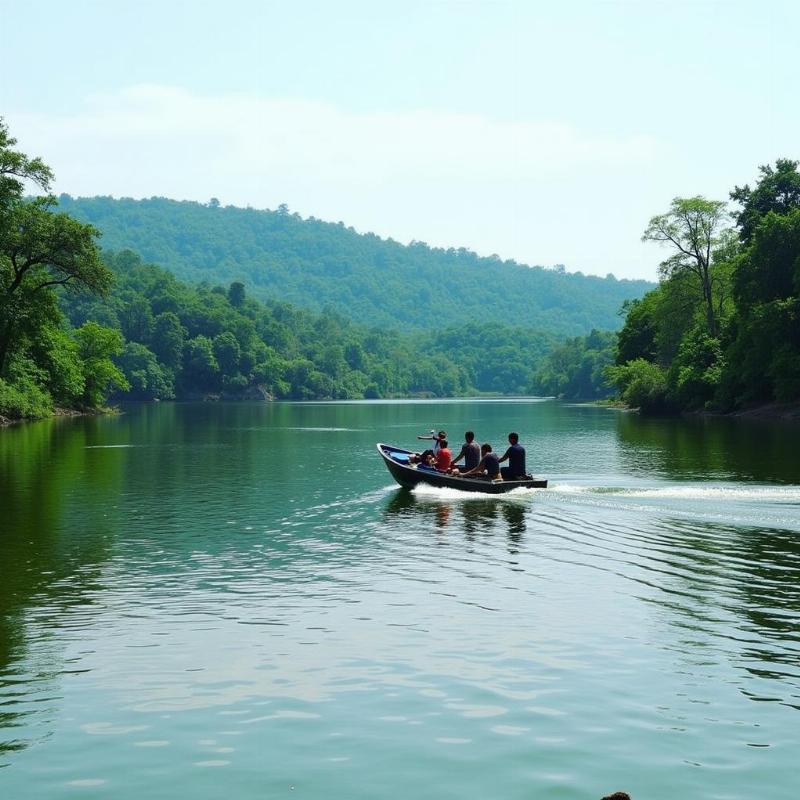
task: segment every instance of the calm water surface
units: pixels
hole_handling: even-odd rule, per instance
[[[604,409],[533,401],[131,406],[119,417],[48,421],[0,431],[0,798],[38,798],[324,798],[593,799],[624,788],[637,800],[692,798],[794,800],[800,793],[800,432],[797,427],[724,420],[650,421]],[[416,434],[444,427],[456,442],[467,427],[499,446],[510,428],[520,430],[533,471],[550,478],[551,488],[489,499],[424,489],[408,494],[393,485],[373,446],[379,440],[414,447]]]

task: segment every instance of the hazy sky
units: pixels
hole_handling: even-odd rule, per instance
[[[272,209],[285,202],[292,210],[405,241],[416,239],[440,246],[462,246],[534,264],[564,263],[569,270],[654,279],[662,252],[639,239],[649,217],[666,209],[673,196],[701,194],[723,200],[734,185],[754,181],[758,165],[783,157],[800,158],[800,2],[681,1],[663,2],[513,2],[361,2],[106,0],[0,0],[0,110],[25,153],[41,155],[57,172],[56,190],[76,195],[164,196]]]

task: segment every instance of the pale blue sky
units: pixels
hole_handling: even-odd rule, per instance
[[[0,0],[0,27],[5,65],[0,76],[0,110],[25,151],[41,155],[57,171],[57,190],[73,194],[156,195],[274,208],[283,201],[299,213],[339,221],[404,241],[415,239],[541,264],[564,263],[569,270],[653,278],[662,253],[638,240],[650,216],[665,210],[673,196],[699,194],[724,200],[733,185],[754,180],[758,165],[782,156],[800,158],[799,60],[800,2],[400,2],[160,2],[119,0],[22,3]]]

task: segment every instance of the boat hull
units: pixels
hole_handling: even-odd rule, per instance
[[[503,494],[518,488],[547,488],[547,480],[532,479],[515,481],[491,481],[485,478],[475,477],[457,477],[409,465],[406,458],[412,453],[407,450],[378,442],[377,449],[391,475],[399,485],[412,490],[419,483],[441,488],[448,488],[475,493],[488,494]]]

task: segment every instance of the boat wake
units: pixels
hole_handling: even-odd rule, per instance
[[[553,493],[585,495],[610,495],[621,498],[654,499],[665,498],[683,500],[699,500],[760,501],[774,503],[800,504],[800,486],[763,486],[675,485],[659,487],[603,487],[586,485],[554,484],[549,491]]]
[[[466,491],[445,487],[436,487],[426,484],[419,484],[411,490],[415,497],[419,499],[442,500],[473,501],[480,500],[484,501],[488,499],[495,500],[518,500],[532,497],[548,490],[545,489],[520,487],[502,494],[489,494]]]

